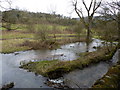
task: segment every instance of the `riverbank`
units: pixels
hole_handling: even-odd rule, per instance
[[[91,87],[94,88],[120,88],[120,59],[117,64],[118,65],[115,65],[109,69],[110,70],[106,73],[108,74],[106,74],[100,79],[96,81],[96,83]]]
[[[69,43],[77,42],[81,42],[85,41],[85,38],[81,38],[81,39],[66,37],[68,38],[62,39],[64,38],[60,39],[56,39],[56,41],[50,41],[42,42],[38,40],[30,39],[31,40],[21,39],[16,39],[4,40],[0,40],[2,48],[0,52],[5,54],[6,53],[11,53],[19,51],[33,50],[48,49],[55,49],[59,47],[61,45],[63,45]]]
[[[106,47],[102,47],[104,48],[99,49],[96,51],[87,53],[81,54],[80,58],[77,59],[72,61],[61,61],[57,60],[47,61],[31,62],[30,62],[26,64],[21,66],[20,68],[23,68],[36,73],[50,78],[51,79],[55,79],[61,77],[63,74],[68,73],[71,71],[75,70],[76,69],[84,69],[82,68],[86,67],[91,64],[100,62],[101,61],[105,61],[110,60],[116,51],[117,48],[116,47],[112,47],[108,50]]]
[[[78,38],[77,34],[73,33],[72,34],[67,32],[66,34],[60,33],[62,34],[49,34],[47,38],[47,40],[43,41],[39,40],[41,39],[36,39],[35,37],[35,33],[31,33],[19,31],[12,31],[10,32],[6,31],[2,31],[2,34],[0,42],[2,47],[2,48],[0,52],[3,53],[11,53],[19,51],[34,50],[45,49],[43,48],[47,49],[45,48],[49,49],[53,49],[57,48],[61,45],[69,43],[78,42],[83,42],[83,41],[85,42],[86,41],[85,37],[80,37]]]

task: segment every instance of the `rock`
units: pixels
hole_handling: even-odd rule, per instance
[[[68,89],[70,87],[67,87],[67,86],[63,84],[63,80],[62,82],[59,80],[54,80],[56,81],[52,80],[48,80],[44,83],[51,87],[59,89]]]
[[[18,55],[20,53],[15,53],[15,55]]]
[[[104,80],[100,80],[100,82],[106,82]]]
[[[95,49],[98,47],[94,46],[92,47]]]
[[[42,87],[41,85],[40,87]]]
[[[65,55],[63,54],[59,55],[61,56]]]
[[[38,76],[40,74],[36,73],[35,72],[35,76]]]
[[[106,76],[104,77],[111,78],[110,76]]]
[[[14,87],[14,82],[12,82],[8,84],[2,86],[1,90],[7,90]]]

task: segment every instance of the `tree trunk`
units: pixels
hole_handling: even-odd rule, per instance
[[[89,52],[89,48],[90,40],[90,27],[88,25],[87,29],[87,33],[86,40],[86,52]]]

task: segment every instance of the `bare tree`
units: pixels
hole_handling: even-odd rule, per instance
[[[103,5],[102,6],[102,12],[100,12],[100,14],[105,15],[107,16],[105,17],[109,17],[114,20],[115,20],[117,24],[118,36],[118,43],[119,41],[118,46],[120,48],[120,1],[116,0],[113,1],[109,2],[107,2]],[[120,60],[120,49],[118,54],[119,54],[119,57],[118,57]],[[105,12],[105,8],[107,8],[106,15]]]
[[[73,3],[72,1],[74,8],[75,12],[76,12],[80,19],[82,21],[84,25],[87,30],[86,42],[88,43],[86,43],[87,45],[88,48],[89,45],[90,39],[91,34],[90,36],[91,29],[91,25],[93,20],[94,13],[95,14],[97,9],[100,7],[102,0],[100,0],[98,3],[97,0],[91,0],[90,5],[89,3],[89,7],[87,7],[87,5],[84,0],[82,0],[82,4],[83,4],[85,9],[87,12],[87,18],[86,18],[83,10],[82,9],[81,7],[79,10],[78,5],[78,0],[73,0]],[[87,47],[87,52],[90,50],[88,50],[89,48],[88,49]]]
[[[101,6],[102,10],[101,12],[100,10],[100,14],[102,14],[104,16],[111,18],[111,19],[116,21],[118,25],[117,24],[118,32],[118,37],[119,41],[118,39],[119,43],[120,46],[120,1],[116,0],[115,0],[111,2],[106,2],[105,4]]]

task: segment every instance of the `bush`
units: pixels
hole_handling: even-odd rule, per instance
[[[48,27],[44,25],[40,26],[38,26],[37,29],[35,36],[35,40],[36,39],[43,42],[47,41],[48,35]]]

